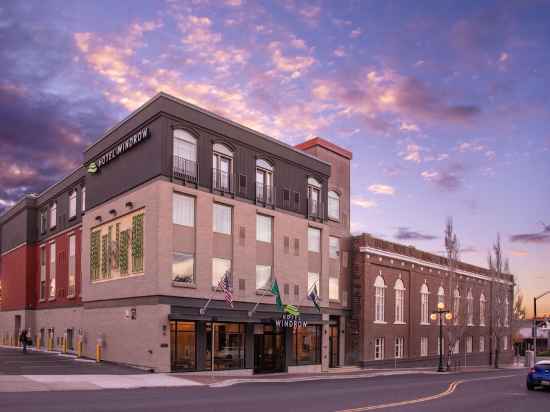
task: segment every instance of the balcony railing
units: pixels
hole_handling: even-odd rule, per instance
[[[175,177],[189,182],[196,183],[198,182],[198,175],[197,162],[189,160],[179,156],[173,155],[173,174]]]
[[[323,203],[319,201],[314,199],[308,198],[308,218],[312,218],[323,219],[324,215],[324,205]]]
[[[233,193],[233,180],[231,174],[216,168],[212,168],[212,189],[223,192]]]
[[[256,202],[263,203],[267,205],[273,205],[274,203],[274,193],[273,186],[271,185],[267,185],[260,183],[256,183]]]

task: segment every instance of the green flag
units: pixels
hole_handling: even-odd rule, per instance
[[[279,288],[276,279],[275,279],[272,284],[271,292],[275,295],[276,299],[276,304],[277,308],[279,311],[283,311],[283,304],[281,298]]]

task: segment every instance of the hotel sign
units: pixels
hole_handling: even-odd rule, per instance
[[[284,313],[280,319],[276,319],[274,324],[278,327],[293,328],[298,328],[307,327],[307,321],[302,319],[300,316],[296,316],[288,314],[289,313]]]
[[[93,161],[88,165],[87,170],[89,173],[93,174],[97,173],[100,169],[118,157],[150,137],[151,133],[149,128],[145,127],[116,146],[102,155],[94,161]]]

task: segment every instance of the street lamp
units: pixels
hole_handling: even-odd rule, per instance
[[[439,363],[437,371],[440,372],[444,372],[443,361],[443,318],[449,321],[452,319],[452,313],[448,310],[446,310],[443,302],[438,302],[436,311],[432,312],[430,317],[433,322],[439,319]]]
[[[536,363],[537,347],[537,325],[536,321],[537,313],[537,300],[543,297],[548,294],[550,294],[550,290],[549,290],[536,297],[533,298],[534,303],[534,307],[533,328],[533,344],[534,348],[533,363]]]

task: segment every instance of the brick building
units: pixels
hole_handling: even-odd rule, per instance
[[[434,359],[436,326],[424,324],[426,311],[433,308],[441,285],[449,299],[443,258],[364,236],[353,238],[350,233],[350,152],[318,137],[293,147],[161,92],[111,129],[85,151],[83,166],[40,194],[26,196],[0,217],[0,275],[2,298],[0,305],[0,338],[4,344],[13,344],[21,329],[27,328],[41,348],[73,351],[81,344],[84,356],[94,357],[97,345],[101,346],[103,359],[152,368],[157,371],[241,370],[246,373],[318,371],[347,364],[383,363],[392,358],[395,338],[400,338],[398,356],[411,362],[428,362]],[[487,271],[462,263],[459,284],[463,311],[470,292],[477,303],[481,292],[489,293]],[[278,326],[282,313],[271,290],[276,279],[283,303],[297,307],[299,327]],[[468,327],[467,349],[490,332],[480,325]],[[228,303],[219,282],[226,277],[232,292],[233,306]],[[399,321],[394,321],[394,289],[402,297]],[[511,278],[499,279],[511,302]],[[317,292],[319,311],[308,296]],[[474,361],[483,362],[486,357],[480,354]]]
[[[449,270],[449,266],[446,258],[406,246],[390,242],[364,234],[353,238],[352,301],[352,313],[350,323],[351,343],[354,360],[364,366],[435,365],[439,356],[439,323],[429,318],[440,302],[452,313],[453,319],[444,321],[443,354],[453,351],[453,362],[457,365],[488,364],[492,355],[490,348],[499,349],[501,362],[510,361],[513,353],[512,348],[511,324],[513,293],[513,275],[503,274],[497,279],[489,270],[458,261],[453,275]],[[492,310],[494,304],[499,310]]]

